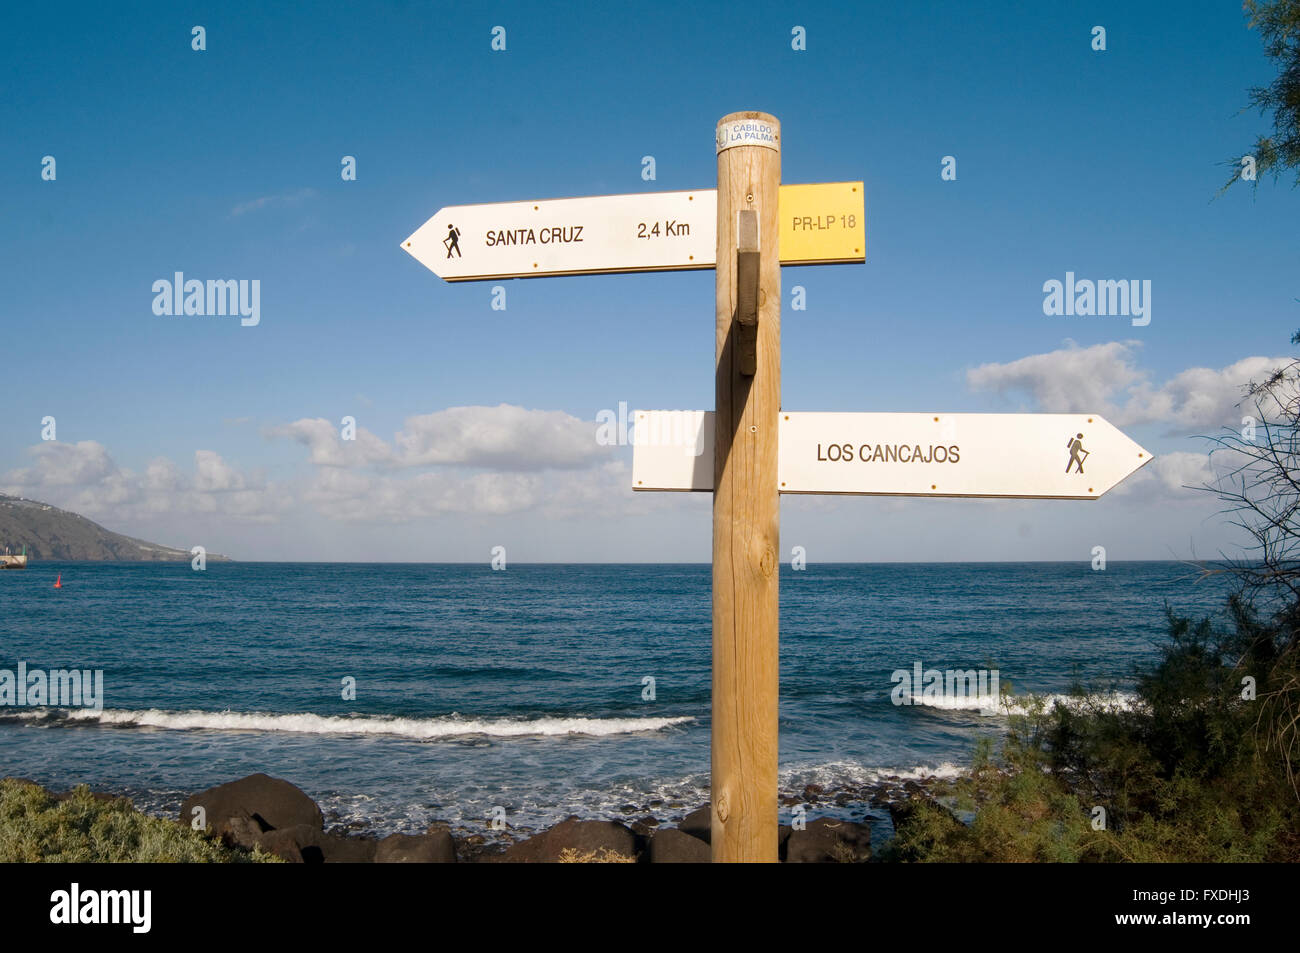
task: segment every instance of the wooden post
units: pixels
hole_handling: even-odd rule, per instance
[[[778,198],[780,181],[779,122],[763,112],[739,112],[724,117],[718,123],[718,156],[716,292],[716,409],[712,581],[713,613],[712,723],[712,861],[717,862],[776,862],[778,858],[778,578],[779,556],[778,419],[780,408],[780,279]],[[741,276],[756,282],[757,320],[742,321],[737,309],[749,309],[753,288],[740,289]],[[741,253],[752,255],[757,239],[757,276],[750,256],[741,268]]]

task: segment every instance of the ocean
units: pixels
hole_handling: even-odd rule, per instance
[[[315,798],[331,822],[370,833],[419,832],[436,819],[480,833],[498,807],[514,832],[540,828],[567,817],[628,817],[651,809],[671,818],[708,800],[710,707],[710,570],[708,565],[488,565],[211,563],[201,572],[184,563],[39,563],[24,571],[0,572],[0,668],[103,670],[103,710],[0,706],[0,775],[23,776],[59,790],[77,783],[130,796],[142,810],[174,816],[189,793],[259,771],[286,778]],[[1129,699],[1135,667],[1155,661],[1165,632],[1165,605],[1187,615],[1221,614],[1227,582],[1177,562],[1110,563],[1102,572],[1082,563],[809,565],[802,571],[781,567],[780,777],[782,793],[865,784],[888,774],[908,778],[951,775],[969,763],[979,736],[1002,734],[1007,717],[980,701],[946,696],[934,704],[895,705],[896,670],[995,671],[1003,692],[1064,693],[1074,684]]]

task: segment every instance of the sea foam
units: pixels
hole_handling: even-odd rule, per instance
[[[600,736],[659,731],[672,726],[694,721],[694,717],[636,718],[543,717],[532,719],[472,719],[455,714],[431,718],[410,718],[359,715],[326,716],[310,713],[285,714],[226,711],[106,710],[100,711],[47,709],[23,714],[47,719],[57,711],[68,721],[95,723],[118,727],[140,727],[166,729],[305,733],[325,735],[385,735],[427,740],[473,735],[502,737],[579,735]]]
[[[1089,710],[1124,711],[1136,709],[1141,703],[1135,694],[1123,692],[1107,692],[1082,695],[1055,693],[989,696],[939,696],[923,700],[922,695],[912,694],[910,706],[950,711],[972,711],[1000,715],[1023,715],[1031,713],[1040,702],[1045,713],[1050,711],[1057,705],[1073,711]]]

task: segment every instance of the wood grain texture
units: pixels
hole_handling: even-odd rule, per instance
[[[774,862],[778,861],[777,794],[778,717],[778,576],[779,554],[778,426],[780,406],[780,310],[779,217],[780,151],[746,144],[718,152],[716,304],[716,416],[713,501],[712,852],[713,862]],[[760,256],[756,353],[753,377],[741,373],[737,303],[738,210],[753,209],[758,213]],[[761,119],[780,127],[772,116],[741,111],[719,120]]]

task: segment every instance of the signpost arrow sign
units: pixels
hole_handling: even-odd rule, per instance
[[[440,210],[401,244],[403,249],[448,282],[543,276],[706,269],[715,267],[718,195],[714,189],[452,206]],[[786,265],[864,262],[865,258],[865,218],[863,182],[781,185],[779,195],[781,263]]]
[[[1097,414],[786,413],[779,415],[778,477],[780,493],[960,497],[1095,499],[1150,461],[1152,455]],[[713,487],[713,413],[696,411],[639,411],[635,413],[633,489],[711,491]]]

